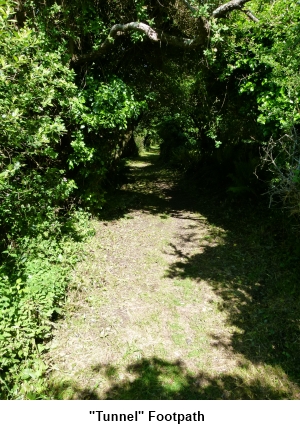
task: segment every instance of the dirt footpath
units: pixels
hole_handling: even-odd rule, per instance
[[[111,197],[102,219],[93,221],[96,234],[87,245],[87,257],[75,270],[66,307],[68,316],[57,324],[48,358],[51,365],[50,385],[53,392],[53,398],[76,399],[135,399],[254,398],[259,384],[262,399],[275,389],[266,375],[273,371],[258,364],[253,364],[232,347],[232,338],[241,330],[229,322],[226,308],[222,307],[223,299],[217,292],[214,281],[215,260],[206,260],[206,276],[202,276],[201,254],[216,247],[222,247],[226,239],[226,230],[210,224],[205,216],[193,209],[193,197],[183,189],[178,188],[179,175],[158,164],[157,155],[149,153],[130,164],[130,180]],[[288,393],[291,387],[286,387],[284,392]]]

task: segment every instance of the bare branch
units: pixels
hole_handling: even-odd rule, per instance
[[[107,38],[96,51],[82,56],[77,56],[73,57],[72,62],[75,65],[95,60],[106,52],[109,47],[113,44],[115,39],[132,31],[135,31],[146,35],[152,42],[164,42],[170,45],[189,49],[203,45],[205,42],[206,38],[204,33],[192,39],[179,37],[170,35],[160,30],[156,30],[144,23],[138,22],[131,22],[126,24],[117,24],[112,27]]]
[[[216,9],[213,11],[212,16],[215,18],[220,18],[224,16],[234,10],[241,10],[246,3],[250,1],[251,0],[232,0],[220,6]]]
[[[251,0],[232,0],[227,3],[222,5],[215,10],[212,14],[212,16],[216,18],[221,17],[230,12],[233,10],[238,9],[245,13],[249,18],[255,22],[259,22],[258,18],[249,10],[247,10],[243,9],[244,4],[250,1]],[[188,0],[182,0],[188,8],[192,13],[198,12],[198,9],[190,4]]]
[[[146,35],[152,42],[163,42],[173,46],[189,49],[205,45],[209,32],[209,23],[203,18],[198,20],[201,25],[197,36],[193,39],[169,35],[161,30],[157,30],[142,22],[132,22],[125,24],[117,24],[112,27],[108,36],[98,49],[85,55],[79,56],[73,56],[72,62],[73,66],[87,62],[96,61],[100,56],[104,55],[109,48],[119,36],[125,35],[133,31]],[[224,16],[234,10],[241,10],[253,21],[258,22],[258,19],[248,10],[244,10],[243,6],[251,0],[232,0],[216,8],[212,13],[212,17],[219,18]],[[197,8],[191,6],[188,0],[182,0],[189,9],[193,12],[197,12]]]
[[[251,20],[257,23],[258,21],[259,23],[259,19],[249,10],[241,9],[241,11],[245,13],[249,18]]]
[[[191,5],[187,0],[182,0],[188,8],[190,11],[194,13],[198,11],[198,9],[192,6]]]

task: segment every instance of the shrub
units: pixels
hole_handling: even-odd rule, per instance
[[[269,195],[270,193],[270,206],[277,197],[283,202],[285,207],[289,210],[292,215],[300,216],[300,143],[296,131],[294,130],[289,134],[287,134],[275,141],[272,138],[264,151],[262,158],[264,164],[268,165],[269,170],[273,173],[273,178],[270,184]]]

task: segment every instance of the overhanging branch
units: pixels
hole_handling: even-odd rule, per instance
[[[161,30],[157,30],[142,22],[132,22],[125,24],[117,24],[112,27],[106,40],[102,43],[98,49],[88,54],[80,56],[74,56],[71,63],[75,66],[87,62],[96,61],[101,56],[105,54],[108,49],[114,42],[116,38],[134,31],[146,35],[152,42],[163,42],[176,47],[191,49],[206,44],[209,31],[209,26],[203,18],[202,22],[203,28],[195,38],[184,38],[167,34]],[[248,10],[243,9],[244,5],[251,0],[231,0],[214,10],[211,15],[214,18],[220,18],[225,16],[234,10],[239,10],[243,12],[252,20],[258,23],[258,20],[253,13]],[[182,0],[189,9],[193,12],[197,12],[197,8],[191,6],[188,0]]]
[[[241,11],[247,15],[249,19],[250,19],[255,22],[259,22],[258,18],[249,10],[243,9],[244,4],[250,1],[251,0],[233,0],[231,1],[218,7],[214,12],[213,10],[212,16],[215,18],[223,17],[224,16],[231,11],[236,9]],[[188,0],[182,0],[188,8],[192,13],[198,12],[198,9],[192,6],[191,5]]]
[[[192,39],[179,37],[170,35],[160,30],[155,30],[147,24],[139,22],[132,22],[125,24],[117,24],[112,27],[107,38],[98,49],[91,53],[81,56],[76,56],[72,59],[72,63],[75,65],[90,61],[96,60],[99,56],[103,55],[114,42],[116,38],[122,35],[125,35],[133,31],[145,34],[152,42],[163,42],[173,46],[176,46],[182,48],[192,48],[203,45],[206,39],[204,35],[199,36]]]
[[[251,0],[233,0],[220,6],[212,12],[212,17],[216,18],[220,18],[233,11],[234,10],[242,10],[243,6],[248,2]]]

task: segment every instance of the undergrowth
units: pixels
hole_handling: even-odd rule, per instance
[[[43,360],[43,353],[47,348],[47,342],[50,338],[55,319],[61,314],[70,273],[75,263],[81,259],[83,255],[82,241],[94,233],[89,225],[87,212],[76,211],[67,220],[56,218],[56,227],[54,235],[50,230],[54,223],[54,219],[36,226],[39,232],[36,237],[23,236],[11,244],[5,252],[0,267],[0,399],[19,399],[30,398],[29,392],[34,392],[35,398],[39,398],[39,394],[44,388],[44,375],[47,367]]]

